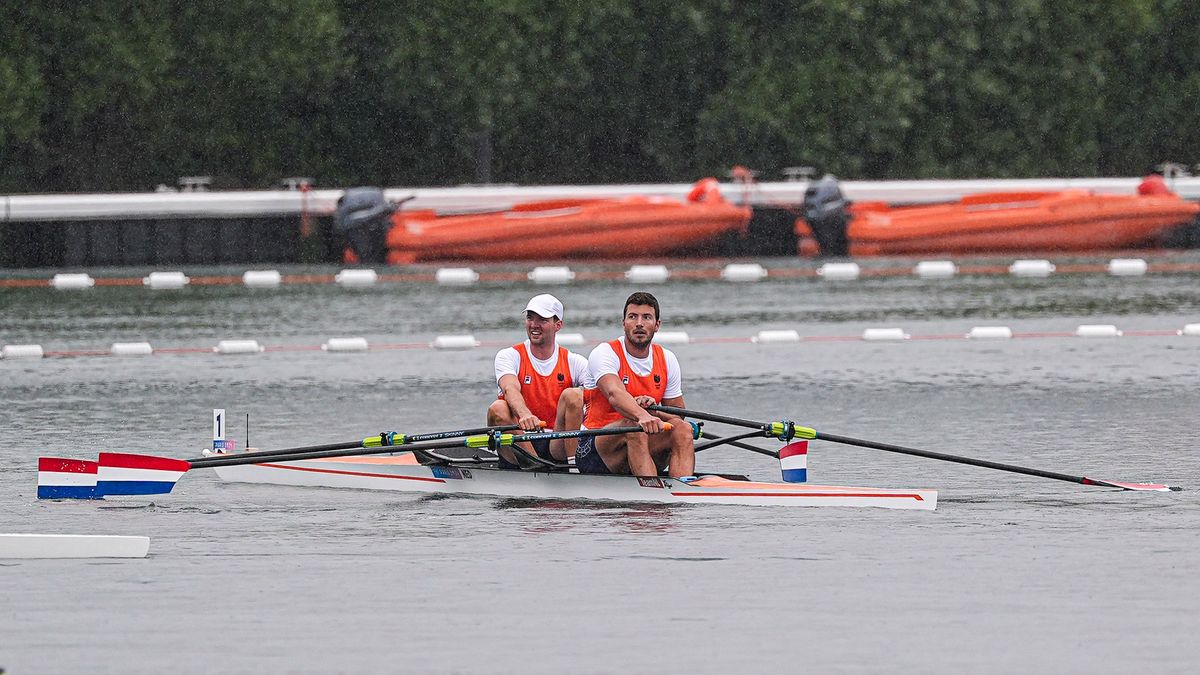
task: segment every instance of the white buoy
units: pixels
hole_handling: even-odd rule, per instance
[[[439,268],[435,274],[435,280],[438,285],[471,285],[477,282],[480,275],[470,268]]]
[[[175,271],[156,271],[143,278],[143,284],[154,290],[170,290],[183,288],[191,281],[183,272]]]
[[[868,341],[888,341],[905,340],[911,337],[901,328],[867,328],[862,335],[862,339]]]
[[[42,358],[44,355],[44,351],[41,345],[35,344],[16,344],[14,345],[4,345],[0,352],[0,357],[5,359],[22,358]]]
[[[243,275],[243,283],[246,287],[255,288],[275,288],[281,285],[282,281],[282,276],[280,272],[276,270],[248,270]]]
[[[954,277],[958,271],[957,265],[953,261],[940,260],[938,261],[920,261],[914,268],[914,274],[923,279],[942,279]]]
[[[527,276],[530,281],[541,284],[563,284],[568,283],[574,280],[576,275],[569,267],[561,266],[540,266],[533,269]]]
[[[1049,260],[1017,260],[1012,263],[1008,269],[1011,276],[1024,277],[1042,278],[1050,276],[1055,271],[1056,267]]]
[[[653,342],[661,344],[686,344],[691,341],[690,337],[686,331],[660,331],[653,337]]]
[[[580,346],[586,343],[585,337],[580,333],[561,333],[561,332],[556,335],[556,341],[558,345],[566,347],[569,346]]]
[[[824,263],[817,271],[818,276],[826,280],[836,281],[847,280],[854,280],[859,278],[861,270],[857,263],[850,262],[848,263]]]
[[[373,269],[343,269],[335,275],[335,282],[344,287],[363,287],[372,286],[378,282],[378,273]]]
[[[633,265],[625,273],[625,278],[629,281],[635,283],[662,283],[668,280],[670,273],[665,265]]]
[[[757,263],[743,264],[732,263],[725,266],[721,273],[721,278],[727,281],[734,282],[756,282],[768,276],[768,272],[762,265]]]
[[[1115,325],[1081,325],[1077,327],[1075,334],[1079,337],[1091,338],[1098,337],[1118,337],[1122,335]]]
[[[265,348],[259,345],[258,341],[251,339],[233,339],[229,340],[221,340],[213,350],[216,353],[224,355],[247,354],[256,354],[265,351]]]
[[[798,331],[789,329],[787,330],[764,330],[760,331],[752,338],[752,342],[763,344],[776,343],[793,343],[801,341]]]
[[[369,345],[366,339],[361,337],[350,337],[346,338],[330,338],[321,348],[328,352],[365,352],[369,350]]]
[[[994,340],[1011,339],[1013,336],[1013,331],[1008,326],[978,326],[972,328],[966,337],[970,339],[987,340]]]
[[[1,533],[0,538],[0,559],[50,559],[73,558],[145,558],[148,552],[150,543],[149,537],[143,536],[80,535],[66,534],[19,534]]]
[[[56,273],[52,279],[51,284],[56,290],[85,290],[94,287],[95,283],[94,279],[85,273]]]
[[[1181,336],[1200,337],[1200,323],[1186,324],[1183,329],[1179,333]]]
[[[153,354],[153,348],[149,342],[128,342],[124,343],[113,343],[110,352],[112,356],[141,356]]]
[[[1113,276],[1143,276],[1147,273],[1148,265],[1144,259],[1111,259],[1108,265],[1108,273]]]
[[[481,343],[475,339],[473,335],[442,335],[435,338],[431,345],[434,349],[451,350],[463,350],[472,349],[479,346]]]

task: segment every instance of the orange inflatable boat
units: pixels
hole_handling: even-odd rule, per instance
[[[1054,192],[977,194],[949,204],[895,208],[879,202],[859,202],[849,206],[850,221],[846,229],[850,255],[901,255],[910,254],[1112,250],[1155,244],[1169,231],[1193,219],[1200,210],[1200,205],[1169,194],[1152,196],[1096,194],[1086,190],[1069,190]]]
[[[392,216],[393,224],[387,235],[388,262],[395,265],[428,260],[517,260],[571,258],[634,258],[680,252],[702,252],[716,244],[721,235],[732,232],[745,234],[752,210],[725,202],[716,180],[709,177],[697,183],[685,201],[661,197],[631,197],[615,199],[558,200],[523,203],[507,210],[466,215],[440,216],[432,211],[398,211]]]

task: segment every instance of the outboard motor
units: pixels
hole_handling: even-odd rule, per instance
[[[386,238],[391,222],[391,216],[399,206],[387,201],[381,189],[372,187],[348,188],[338,201],[334,215],[334,231],[344,236],[347,242],[362,263],[382,263],[386,261]]]
[[[846,232],[849,221],[848,204],[841,191],[837,180],[834,176],[827,174],[819,180],[810,184],[806,189],[802,207],[803,215],[819,245],[822,255],[831,256],[846,256],[848,252],[848,241]]]

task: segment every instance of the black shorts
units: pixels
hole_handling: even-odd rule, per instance
[[[550,439],[537,439],[539,440],[527,441],[539,457],[548,460],[553,460],[550,450]],[[505,469],[519,469],[520,467],[506,460],[499,454],[498,468]]]
[[[576,451],[576,467],[580,474],[613,474],[605,463],[595,446],[595,436],[587,436],[580,439]]]

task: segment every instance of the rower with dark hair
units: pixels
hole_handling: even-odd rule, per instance
[[[557,344],[556,336],[563,324],[563,305],[555,296],[543,294],[530,299],[525,312],[526,340],[511,347],[500,350],[495,357],[495,372],[499,394],[486,413],[488,426],[519,425],[521,430],[516,433],[539,431],[543,425],[558,430],[574,430],[579,428],[583,404],[582,387],[587,369],[587,361],[582,355],[571,352]],[[535,441],[521,447],[545,459],[562,462],[575,451],[575,439],[556,439],[552,441]],[[501,468],[518,468],[510,448],[501,448],[499,452]]]
[[[576,467],[582,473],[605,473],[655,476],[668,466],[670,477],[690,478],[694,471],[694,451],[692,427],[677,417],[649,411],[645,407],[657,403],[684,408],[679,362],[674,354],[652,341],[661,324],[659,303],[652,294],[637,291],[627,298],[623,312],[624,337],[597,345],[588,358],[588,376],[584,386],[585,411],[583,427],[592,429],[628,425],[631,421],[641,427],[644,433],[589,437],[580,440],[576,453]]]

